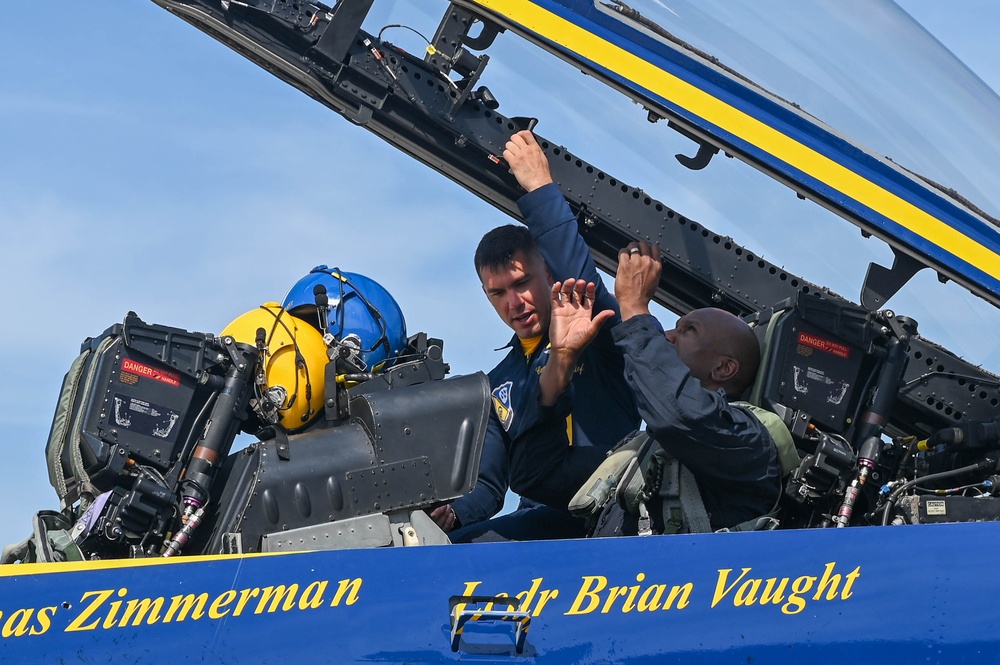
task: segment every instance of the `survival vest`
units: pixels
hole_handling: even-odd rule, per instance
[[[657,499],[662,513],[662,533],[700,533],[713,531],[693,473],[656,443],[646,432],[642,431],[625,438],[609,455],[572,499],[568,507],[571,513],[579,517],[595,518],[597,529],[608,519],[608,511],[622,511],[638,518],[638,535],[652,534],[649,506]],[[731,403],[748,410],[764,425],[775,444],[783,478],[799,467],[799,458],[791,433],[777,414],[745,402]],[[776,515],[778,502],[768,513],[723,530],[738,531],[772,529],[777,527]]]

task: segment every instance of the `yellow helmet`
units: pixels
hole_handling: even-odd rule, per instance
[[[227,325],[220,335],[232,337],[238,342],[256,346],[259,328],[264,330],[264,352],[261,359],[266,385],[262,387],[262,398],[276,405],[282,426],[289,431],[297,431],[309,425],[324,408],[325,366],[328,361],[327,348],[319,331],[306,322],[288,313],[278,303],[269,302],[240,316]]]

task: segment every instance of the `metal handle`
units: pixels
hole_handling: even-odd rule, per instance
[[[522,654],[530,623],[530,614],[526,611],[519,610],[520,600],[506,597],[474,596],[453,596],[449,599],[451,626],[451,648],[454,653],[458,651],[465,623],[471,622],[484,622],[507,621],[515,624],[514,645],[516,654]],[[479,605],[492,604],[506,605],[512,609],[506,611],[488,610],[481,609]],[[468,605],[476,605],[474,609],[469,609]]]

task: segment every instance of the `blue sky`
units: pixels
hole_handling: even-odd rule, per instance
[[[489,206],[331,112],[146,0],[86,3],[58,0],[7,6],[0,23],[0,259],[5,271],[0,290],[6,308],[0,333],[5,358],[0,385],[0,425],[4,434],[4,484],[0,494],[0,545],[20,539],[29,529],[32,512],[56,505],[44,468],[44,448],[61,379],[85,337],[98,334],[133,309],[146,321],[217,333],[234,317],[266,301],[280,300],[289,287],[315,264],[326,263],[371,276],[387,287],[401,304],[411,332],[422,330],[445,340],[445,357],[456,375],[492,367],[508,334],[487,304],[471,271],[471,253],[483,232],[508,220]],[[559,118],[545,112],[549,98],[571,94],[539,80],[524,81],[525,68],[561,67],[534,61],[491,62],[486,79],[509,115],[538,115],[539,131],[595,162],[619,164],[623,180],[645,188],[649,173],[662,168],[664,178],[684,178],[644,154],[618,153],[579,133],[588,113],[621,114],[622,100],[595,109],[559,108]],[[994,46],[1000,6],[991,1],[905,0],[898,3],[996,90],[1000,90],[1000,67]],[[752,247],[768,244],[768,227],[735,224],[730,205],[678,189],[660,198],[683,213]],[[780,254],[780,245],[765,256],[810,279],[854,293],[866,258],[849,268]],[[398,5],[424,33],[432,33],[445,3],[423,1],[416,10],[390,0],[378,0],[376,10]],[[1000,371],[1000,357],[994,347],[966,350],[946,325],[925,334]],[[991,329],[995,320],[959,295],[952,304],[969,328]],[[732,181],[756,189],[762,176],[739,174]],[[400,33],[386,35],[412,50],[421,46]],[[840,222],[837,233],[856,236],[852,226]],[[688,150],[679,137],[670,137],[676,151]]]

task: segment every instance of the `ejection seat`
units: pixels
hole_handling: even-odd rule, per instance
[[[746,398],[749,403],[779,414],[797,439],[805,436],[810,421],[828,431],[843,435],[853,424],[863,392],[861,385],[871,373],[870,341],[866,338],[868,312],[856,306],[819,295],[802,294],[798,298],[785,300],[771,308],[756,313],[750,322],[761,345],[761,362],[757,377]]]
[[[865,397],[878,367],[878,360],[873,350],[871,314],[857,305],[821,294],[800,294],[753,315],[749,321],[761,345],[761,363],[756,380],[746,396],[747,402],[777,415],[788,428],[794,445],[782,461],[785,478],[782,503],[791,510],[782,510],[784,517],[837,491],[847,473],[854,468],[857,458],[849,441],[854,434]]]

